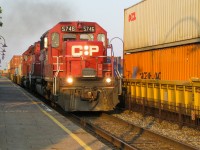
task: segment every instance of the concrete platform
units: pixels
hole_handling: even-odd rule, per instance
[[[49,108],[42,102],[36,98],[19,86],[12,83],[11,81],[4,77],[1,77],[0,80],[0,150],[71,150],[94,149],[96,150],[111,149],[105,145],[97,139],[66,118],[55,111]]]

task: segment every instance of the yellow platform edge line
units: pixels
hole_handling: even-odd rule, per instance
[[[30,96],[25,93],[20,89],[21,92],[34,104],[38,107],[41,112],[42,112],[47,116],[55,123],[61,128],[68,134],[76,141],[86,150],[93,150],[89,147],[91,146],[89,146],[84,142],[77,136],[74,134],[61,123],[55,118],[50,114],[42,109],[37,103],[37,102],[33,100]]]

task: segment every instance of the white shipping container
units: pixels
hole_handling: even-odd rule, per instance
[[[131,7],[124,10],[124,48],[125,52],[131,52],[135,51],[153,49],[153,47],[160,45],[162,47],[168,47],[169,44],[178,43],[182,44],[181,42],[191,43],[194,42],[200,42],[200,0],[145,0]]]

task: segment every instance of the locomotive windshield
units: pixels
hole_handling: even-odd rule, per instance
[[[63,37],[63,41],[71,41],[76,40],[76,34],[64,34]]]
[[[80,36],[80,40],[91,41],[95,40],[94,39],[94,35],[92,34],[81,34]]]

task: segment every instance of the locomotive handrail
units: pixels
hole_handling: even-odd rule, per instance
[[[80,57],[81,58],[83,56],[77,56],[67,55],[63,56],[61,55],[59,56],[51,56],[54,57],[73,57],[71,58],[75,57],[79,58]],[[98,58],[105,58],[107,57],[110,58],[108,57],[112,58],[114,56],[89,56],[95,58],[96,58],[100,57]]]
[[[118,68],[116,71],[115,69],[116,74],[119,79],[122,79],[123,78],[119,72]]]
[[[60,71],[59,58],[59,56],[53,56],[55,58],[56,57],[57,61],[56,65],[57,63],[57,69],[53,79],[54,84],[53,85],[53,94],[56,95],[57,95],[57,91],[56,93],[57,89],[57,80],[56,79]]]

